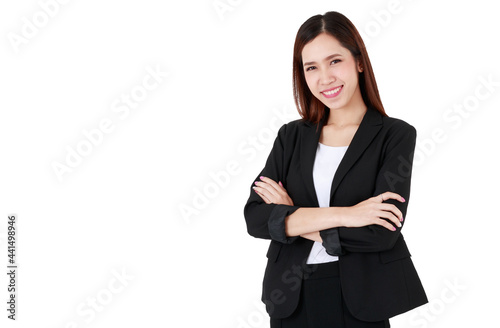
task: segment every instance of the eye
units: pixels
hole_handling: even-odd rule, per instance
[[[315,66],[310,66],[306,68],[306,71],[310,71],[316,68]]]
[[[339,62],[341,62],[341,60],[339,59],[335,59],[331,61],[331,64],[335,64]]]

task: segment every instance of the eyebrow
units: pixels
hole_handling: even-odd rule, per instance
[[[335,58],[333,57],[341,56],[340,54],[336,53],[337,54],[333,54],[325,58],[323,61],[325,61]],[[316,62],[312,61],[311,62],[307,62],[303,64],[303,66],[307,66],[309,65],[316,64]]]

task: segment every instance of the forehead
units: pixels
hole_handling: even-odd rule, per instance
[[[305,45],[302,51],[302,58],[303,62],[316,61],[320,61],[324,59],[324,58],[333,54],[339,54],[345,56],[350,55],[349,50],[342,46],[338,40],[334,37],[329,34],[325,33],[321,33],[315,38],[311,41]]]

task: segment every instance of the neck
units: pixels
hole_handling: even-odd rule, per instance
[[[330,111],[327,123],[327,125],[334,125],[340,127],[351,125],[359,125],[361,122],[367,110],[367,107],[362,99],[360,92],[358,96],[351,100],[351,101],[347,106],[340,108],[330,108]]]
[[[334,125],[340,127],[351,125],[359,125],[361,122],[367,110],[366,104],[362,106],[352,107],[348,108],[336,109],[330,109],[327,125]]]

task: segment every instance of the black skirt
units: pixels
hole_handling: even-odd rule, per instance
[[[271,318],[271,328],[385,328],[390,327],[389,320],[374,322],[367,322],[354,318],[350,313],[343,299],[340,282],[339,271],[339,263],[337,262],[318,264],[311,266],[311,274],[303,279],[299,303],[296,309],[292,315],[283,319],[275,319]]]

